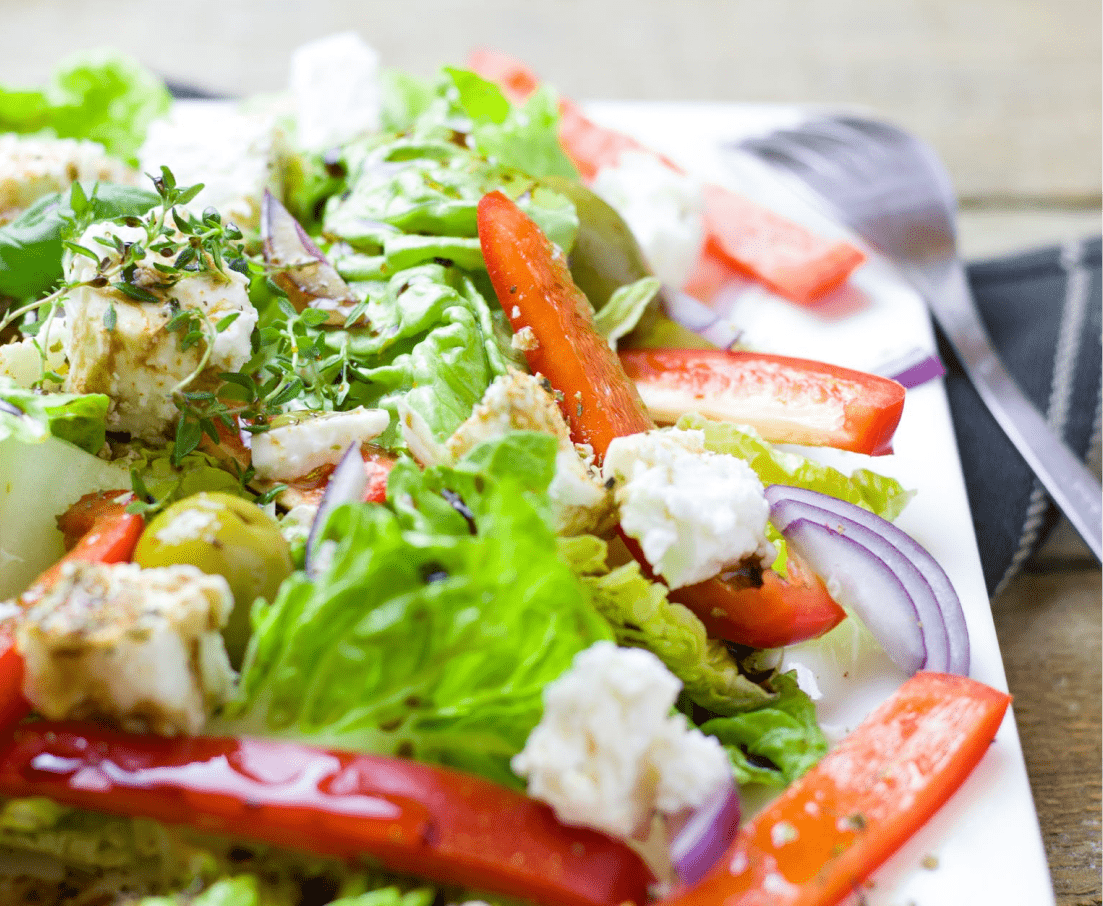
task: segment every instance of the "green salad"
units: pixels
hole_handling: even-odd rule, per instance
[[[0,571],[9,658],[19,658],[25,730],[76,726],[94,748],[122,753],[98,803],[20,784],[0,747],[0,846],[9,856],[0,886],[5,901],[215,906],[316,903],[346,906],[569,902],[534,880],[457,868],[388,842],[352,860],[281,795],[232,817],[211,818],[235,789],[193,791],[170,810],[122,792],[148,786],[152,803],[187,740],[258,741],[272,766],[315,752],[385,759],[355,764],[418,766],[417,788],[438,790],[418,840],[447,832],[457,800],[546,802],[568,833],[594,834],[658,896],[680,881],[669,847],[690,814],[727,790],[782,790],[829,749],[811,698],[770,648],[717,636],[686,601],[687,590],[720,576],[743,594],[792,580],[785,537],[769,523],[763,485],[790,484],[832,495],[892,520],[911,496],[898,482],[864,469],[848,475],[765,441],[754,429],[687,413],[677,424],[595,453],[564,421],[573,392],[532,371],[533,338],[495,288],[480,239],[480,200],[499,191],[538,227],[589,291],[592,329],[612,348],[702,344],[665,314],[662,289],[621,218],[587,188],[559,141],[559,98],[545,87],[518,101],[472,70],[447,66],[429,81],[381,68],[369,49],[345,36],[300,51],[289,90],[243,102],[172,102],[163,84],[135,61],[107,53],[68,63],[41,90],[0,90],[0,153],[64,156],[70,178],[28,176],[0,200]],[[333,822],[348,814],[331,776],[324,791]],[[379,795],[402,815],[415,814],[393,787]],[[503,812],[494,837],[523,837]],[[713,469],[699,480],[685,477],[692,457]],[[571,902],[600,902],[605,893],[580,887]],[[144,758],[142,781],[121,779]],[[240,767],[260,789],[267,774]]]

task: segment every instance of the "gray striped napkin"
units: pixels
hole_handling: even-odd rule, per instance
[[[1100,448],[1103,293],[1101,286],[1101,239],[1094,238],[970,265],[967,273],[983,319],[1007,368],[1069,446],[1099,474]],[[955,354],[940,335],[940,353],[948,367],[947,386],[987,588],[993,595],[1025,565],[1059,517],[1041,485],[986,409],[955,359]]]

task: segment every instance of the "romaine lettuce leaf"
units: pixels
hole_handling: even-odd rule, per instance
[[[737,456],[747,461],[765,485],[776,484],[790,484],[825,493],[863,507],[891,521],[898,517],[915,493],[906,490],[900,482],[867,469],[858,469],[848,476],[838,470],[790,452],[777,449],[747,427],[712,421],[692,412],[679,419],[676,428],[704,430],[706,449]]]
[[[739,714],[713,718],[703,723],[700,728],[704,732],[715,736],[725,748],[732,762],[735,778],[740,785],[761,784],[780,788],[787,785],[811,768],[828,751],[828,744],[817,722],[813,703],[797,684],[794,673],[774,674],[769,683],[778,694],[776,700],[765,707]]]
[[[243,670],[239,697],[213,732],[256,733],[281,736],[453,765],[516,786],[509,764],[541,717],[543,687],[567,668],[577,652],[612,634],[571,569],[557,554],[554,534],[532,496],[546,491],[508,475],[466,467],[421,470],[404,460],[390,473],[387,506],[350,505],[334,511],[323,536],[335,542],[330,566],[313,581],[300,572],[286,581],[275,603],[254,610],[254,634]],[[550,460],[555,447],[534,435],[529,441]],[[499,460],[484,449],[485,462]]]
[[[172,99],[163,82],[133,58],[114,52],[100,51],[75,57],[60,66],[51,81],[40,90],[0,89],[0,130],[21,133],[43,133],[65,138],[87,139],[98,142],[110,153],[136,164],[136,153],[152,120],[168,111]]]

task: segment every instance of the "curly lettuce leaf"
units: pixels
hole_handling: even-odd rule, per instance
[[[110,51],[99,51],[73,58],[60,66],[49,83],[39,90],[0,89],[0,131],[47,134],[63,138],[85,139],[99,142],[108,152],[133,164],[137,163],[136,152],[144,140],[149,123],[168,112],[172,98],[162,80],[131,57]]]
[[[776,484],[794,485],[824,493],[860,506],[890,521],[897,518],[914,495],[914,491],[907,491],[900,482],[867,469],[858,469],[849,475],[795,453],[778,449],[764,440],[750,428],[710,420],[692,412],[679,419],[676,428],[703,430],[708,450],[735,455],[747,461],[765,485]]]
[[[684,694],[696,704],[714,713],[727,715],[764,706],[777,696],[745,676],[724,644],[718,640],[709,638],[701,621],[686,607],[668,600],[665,586],[650,581],[641,574],[638,563],[633,561],[610,570],[606,564],[607,545],[594,535],[560,540],[560,549],[589,588],[596,608],[610,622],[618,645],[645,648],[656,654],[672,673],[682,681]]]
[[[275,603],[254,610],[254,634],[243,670],[239,697],[217,731],[274,735],[452,765],[516,786],[509,764],[541,717],[543,688],[568,668],[574,656],[597,640],[611,638],[610,628],[592,606],[586,589],[556,552],[555,536],[531,495],[545,492],[508,475],[464,467],[421,470],[404,460],[390,474],[387,506],[354,505],[338,508],[328,521],[323,537],[335,543],[329,567],[313,580],[299,572],[285,582]],[[543,444],[548,459],[554,447]]]
[[[700,729],[718,739],[726,750],[732,763],[735,778],[740,785],[760,784],[782,789],[810,769],[828,750],[828,744],[817,722],[813,701],[798,687],[794,673],[774,674],[769,683],[777,694],[776,699],[763,708],[738,714],[713,718],[701,724]]]
[[[457,90],[459,105],[472,122],[471,131],[477,150],[486,157],[534,176],[562,176],[578,180],[578,171],[564,151],[558,137],[559,110],[557,96],[546,85],[539,88],[521,104],[512,105],[497,85],[468,70],[446,68],[446,72]]]
[[[324,341],[332,352],[346,350],[355,367],[346,404],[385,407],[395,415],[400,401],[419,415],[439,442],[449,437],[468,416],[494,378],[506,373],[511,363],[504,350],[509,343],[484,297],[461,271],[434,263],[398,273],[383,290],[369,296],[366,312],[370,327],[325,332]],[[384,442],[397,443],[397,437],[386,436]]]

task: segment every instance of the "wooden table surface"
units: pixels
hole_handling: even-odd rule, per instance
[[[312,3],[194,0],[183,10],[165,11],[139,0],[4,0],[5,29],[0,30],[0,82],[29,85],[45,77],[59,56],[97,44],[121,45],[170,76],[239,94],[285,84],[289,51],[305,40],[352,27],[378,48],[387,64],[429,75],[443,61],[460,62],[472,47],[490,45],[525,58],[563,91],[578,98],[715,100],[861,104],[901,123],[930,141],[944,158],[962,200],[962,247],[969,259],[1100,233],[1101,154],[1101,10],[1098,0],[1063,0],[1058,5],[1026,0],[834,0],[829,4],[795,0],[552,0],[530,5],[506,0],[316,0]],[[1059,906],[1101,904],[1100,850],[1101,680],[1100,570],[1066,528],[992,604]]]

